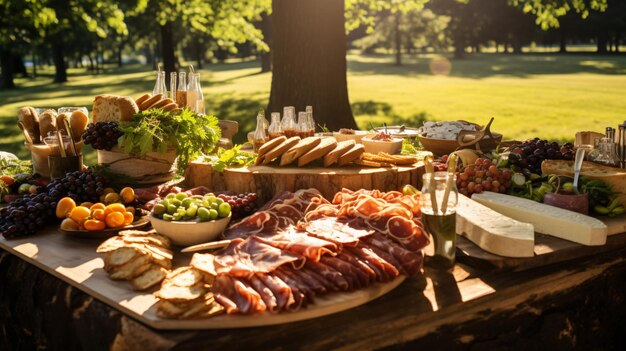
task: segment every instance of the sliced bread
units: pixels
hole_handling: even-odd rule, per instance
[[[258,153],[258,157],[262,157],[263,156],[287,139],[285,136],[280,136],[278,137],[270,140],[266,142],[259,148]]]
[[[298,158],[298,166],[301,167],[307,165],[313,161],[321,158],[325,155],[331,151],[337,146],[337,142],[335,138],[331,137],[325,137],[327,138],[322,138],[321,142],[316,146],[312,149]]]
[[[264,156],[263,164],[268,164],[276,159],[300,142],[301,138],[297,136],[295,136],[286,140],[270,151],[266,154]]]
[[[286,152],[281,156],[280,166],[290,164],[315,147],[320,144],[322,138],[318,137],[311,137],[300,140],[301,141]]]
[[[334,149],[325,155],[323,159],[324,167],[328,167],[337,162],[340,156],[348,151],[356,144],[355,140],[347,140],[338,142]]]
[[[99,122],[114,121],[118,122],[123,121],[130,121],[133,115],[139,112],[139,108],[134,100],[129,97],[105,94],[96,96],[94,99],[92,115],[94,123]]]
[[[361,154],[365,151],[364,146],[361,144],[356,144],[352,146],[352,148],[339,157],[338,162],[338,166],[342,166],[350,163],[360,158]]]

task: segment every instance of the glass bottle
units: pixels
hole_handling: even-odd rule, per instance
[[[609,166],[616,167],[619,165],[619,160],[616,143],[611,139],[607,137],[603,137],[600,141],[597,149],[590,153],[588,157],[589,161],[598,163]]]
[[[165,72],[160,70],[156,72],[156,82],[152,92],[152,95],[162,94],[163,98],[167,96],[167,90],[165,82]]]
[[[282,128],[285,136],[289,138],[297,135],[297,125],[295,119],[295,108],[292,106],[284,107],[283,113]]]
[[[298,113],[298,115],[297,132],[299,137],[303,139],[307,137],[308,137],[308,120],[307,113],[302,111]]]
[[[453,178],[448,182],[448,172],[435,172],[423,174],[423,181],[422,194],[420,198],[420,205],[422,216],[422,222],[425,230],[430,236],[431,242],[425,251],[429,265],[437,268],[448,269],[453,267],[455,262],[456,234],[456,208],[458,200],[458,191],[456,187],[456,178],[453,174],[449,176]],[[444,206],[445,192],[449,186],[448,196]]]
[[[174,101],[176,101],[177,81],[177,72],[171,72],[170,75],[170,93],[169,98],[173,100]]]
[[[180,108],[183,108],[187,106],[187,77],[185,72],[180,72],[178,78],[178,84],[176,92],[176,102]]]
[[[204,98],[200,84],[200,73],[190,73],[189,76],[190,76],[188,89],[187,94],[187,106],[193,111],[199,114],[205,114],[205,103]]]
[[[310,136],[314,136],[315,134],[315,121],[313,117],[313,107],[311,106],[306,106],[307,119],[308,123],[308,135]]]
[[[265,130],[264,124],[265,116],[260,110],[257,116],[257,122],[255,131],[253,137],[253,148],[256,153],[262,145],[269,140]]]
[[[268,135],[270,139],[274,139],[275,138],[283,135],[284,133],[283,132],[281,123],[280,118],[280,113],[278,112],[274,112],[272,113],[271,114],[271,122],[268,129]]]

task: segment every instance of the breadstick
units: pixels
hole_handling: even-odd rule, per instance
[[[146,110],[147,108],[151,106],[162,98],[162,94],[157,94],[149,98],[139,105],[139,110],[142,111]]]

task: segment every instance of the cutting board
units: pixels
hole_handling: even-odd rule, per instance
[[[386,191],[399,190],[406,184],[418,184],[424,169],[422,163],[409,166],[382,168],[377,168],[354,166],[330,168],[310,167],[301,167],[252,166],[235,168],[228,168],[224,170],[224,176],[225,188],[238,193],[255,192],[262,202],[266,202],[282,191],[295,191],[302,188],[317,188],[325,198],[330,199],[343,188],[355,190],[362,189]]]
[[[103,261],[100,255],[96,253],[96,248],[104,240],[73,237],[61,234],[58,230],[52,228],[34,236],[9,240],[0,237],[0,247],[122,312],[156,329],[214,329],[254,327],[292,322],[315,318],[347,310],[369,302],[389,292],[402,283],[403,275],[388,283],[374,285],[369,288],[347,293],[334,293],[316,298],[316,302],[297,312],[276,314],[262,314],[250,316],[233,316],[223,315],[201,320],[175,320],[163,319],[156,316],[156,297],[151,293],[155,291],[139,292],[134,291],[128,282],[110,280],[103,268]],[[174,267],[188,265],[192,255],[176,252],[173,263]]]

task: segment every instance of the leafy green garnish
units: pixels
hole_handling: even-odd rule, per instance
[[[120,130],[124,133],[119,141],[119,145],[125,153],[142,156],[149,152],[164,152],[175,149],[178,157],[177,164],[177,173],[182,174],[190,162],[204,152],[209,153],[213,150],[221,135],[221,131],[218,125],[218,119],[214,116],[200,115],[186,109],[178,113],[165,112],[161,109],[150,109],[134,115],[132,121],[121,125]]]
[[[28,174],[32,174],[32,164],[30,160],[18,160],[14,159],[0,158],[0,175],[7,175],[12,176],[25,173]]]
[[[252,164],[256,161],[256,154],[249,152],[240,150],[244,144],[239,144],[234,146],[230,149],[219,148],[216,156],[206,157],[207,161],[211,163],[214,170],[221,172],[227,167],[240,167]]]
[[[418,153],[419,149],[422,149],[421,145],[418,139],[405,138],[403,141],[402,145],[401,154],[406,155],[414,155]]]

